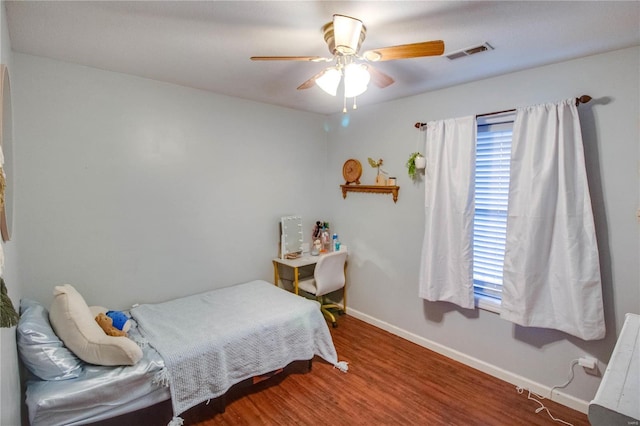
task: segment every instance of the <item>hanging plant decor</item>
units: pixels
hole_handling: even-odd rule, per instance
[[[408,170],[408,174],[411,179],[415,179],[416,174],[418,169],[422,169],[425,165],[425,159],[422,154],[418,152],[413,152],[410,156],[406,163],[406,166]]]

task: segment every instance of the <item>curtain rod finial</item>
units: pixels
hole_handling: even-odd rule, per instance
[[[582,95],[577,99],[577,103],[583,103],[583,104],[587,103],[592,100],[592,97],[588,95]]]
[[[427,123],[416,122],[414,126],[415,128],[420,129],[422,129],[420,128],[426,125],[426,124]]]

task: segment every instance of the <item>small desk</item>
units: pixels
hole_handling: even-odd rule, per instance
[[[279,284],[280,276],[279,278],[278,265],[280,264],[293,269],[294,277],[293,283],[294,285],[294,292],[297,296],[298,290],[299,268],[306,266],[313,265],[317,263],[321,255],[313,256],[307,254],[295,259],[283,259],[277,258],[273,259],[274,273],[274,285],[278,286]]]

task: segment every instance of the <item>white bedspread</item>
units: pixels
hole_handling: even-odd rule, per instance
[[[175,416],[200,403],[224,394],[231,386],[253,376],[267,373],[283,367],[296,360],[308,360],[317,355],[334,365],[338,365],[336,353],[329,330],[317,303],[285,291],[265,281],[253,281],[246,283],[157,304],[144,304],[132,309],[131,314],[137,322],[141,333],[163,358],[168,371],[173,408]]]

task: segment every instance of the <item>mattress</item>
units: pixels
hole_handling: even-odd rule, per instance
[[[305,299],[261,279],[157,304],[144,304],[132,309],[131,313],[138,323],[140,332],[160,354],[165,362],[175,417],[198,404],[222,395],[232,386],[246,379],[282,368],[294,361],[313,359],[317,355],[338,368],[345,367],[338,363],[336,351],[325,320],[319,308],[318,302]],[[172,423],[179,424],[177,417]]]
[[[280,369],[296,360],[309,360],[318,355],[342,371],[348,370],[345,362],[338,362],[332,339],[317,302],[305,299],[278,288],[265,281],[259,280],[156,304],[144,304],[131,309],[132,325],[128,336],[141,345],[143,352],[143,358],[133,366],[99,366],[84,363],[77,377],[66,379],[71,374],[77,374],[77,369],[63,376],[66,380],[42,380],[33,374],[27,381],[26,401],[31,426],[81,425],[107,419],[138,410],[171,398],[175,417],[190,407],[223,394],[233,385],[246,379]]]
[[[27,381],[26,402],[28,408],[30,424],[34,426],[81,425],[102,420],[135,411],[161,402],[170,398],[169,388],[153,381],[153,376],[164,368],[164,362],[156,350],[147,345],[143,349],[143,358],[133,366],[124,366],[116,367],[85,364],[82,372],[79,377],[69,380],[51,381],[41,380],[32,375]],[[129,336],[135,340],[142,340],[135,324],[129,331]]]

